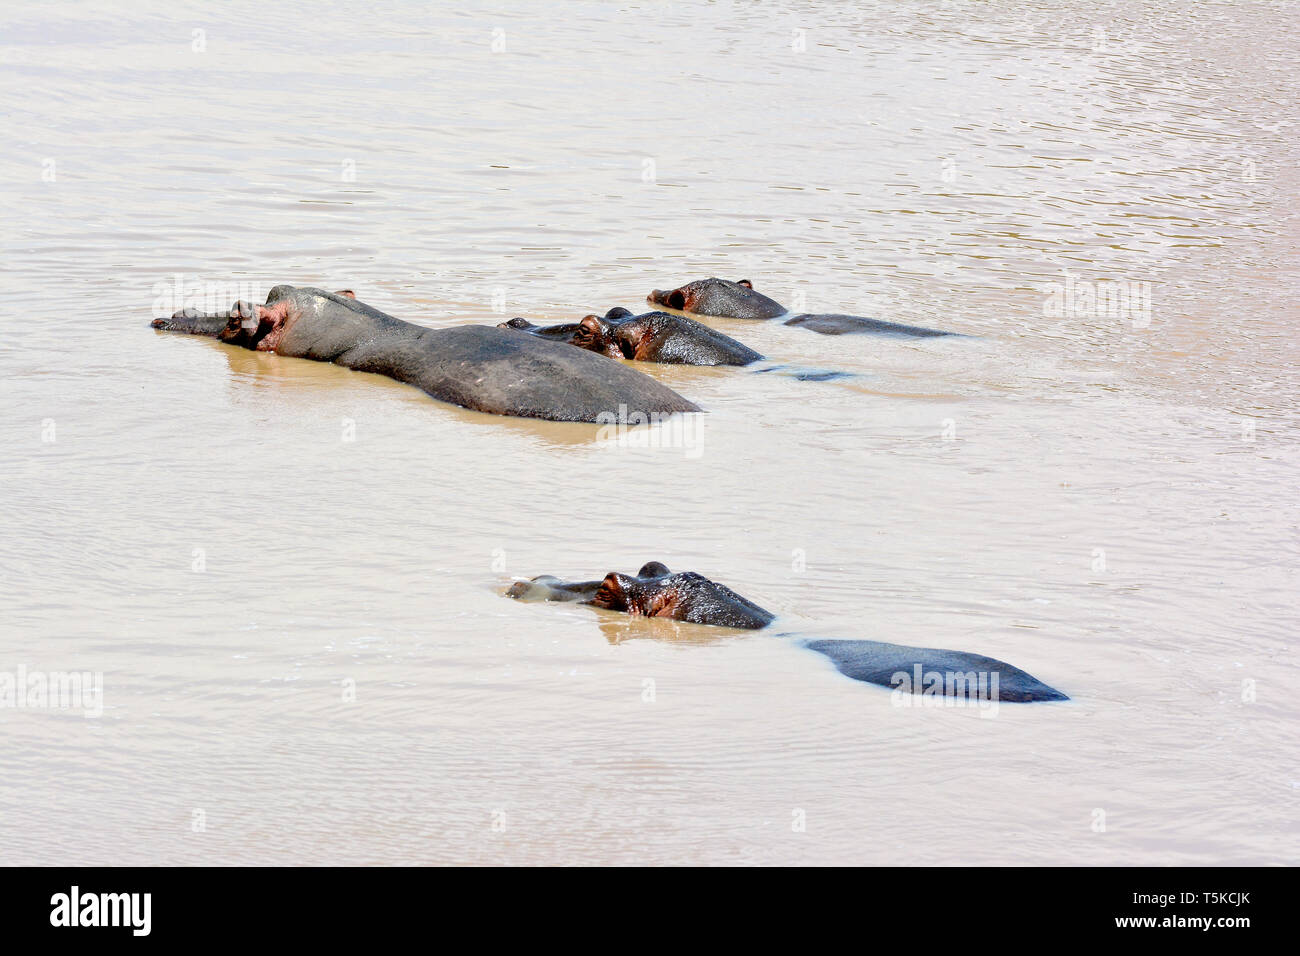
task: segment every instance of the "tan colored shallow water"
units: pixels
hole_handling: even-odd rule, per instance
[[[444,13],[391,4],[365,14],[295,5],[151,6],[5,9],[0,34],[4,286],[0,672],[102,672],[102,717],[74,709],[0,708],[0,861],[7,863],[1294,863],[1298,857],[1297,440],[1296,4],[623,4]],[[590,427],[491,418],[442,405],[388,380],[150,331],[151,310],[178,272],[183,282],[350,286],[376,307],[428,325],[579,317],[706,274],[749,278],[783,303],[971,332],[971,340],[837,339],[760,323],[717,323],[774,359],[859,374],[834,385],[734,370],[646,368],[709,410],[688,449],[599,445]],[[503,599],[512,576],[633,570],[651,557],[711,575],[778,613],[789,631],[975,650],[1014,662],[1073,696],[1071,704],[976,711],[904,709],[786,640]],[[1148,313],[1051,313],[1051,286],[1068,281],[1150,292]]]

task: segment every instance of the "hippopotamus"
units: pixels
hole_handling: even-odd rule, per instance
[[[734,339],[690,318],[659,311],[635,315],[627,309],[616,306],[603,317],[592,314],[577,322],[543,327],[518,317],[498,326],[526,332],[547,339],[566,342],[609,357],[669,364],[682,364],[700,366],[745,366],[761,360],[763,356]]]
[[[469,325],[436,330],[402,321],[357,300],[349,289],[337,294],[314,288],[279,285],[271,290],[263,307],[240,301],[224,312],[209,315],[187,309],[151,322],[155,329],[212,336],[227,344],[287,356],[335,363],[358,371],[375,372],[418,387],[436,399],[491,414],[574,422],[652,421],[676,413],[701,411],[697,406],[674,391],[634,369],[558,342],[488,326]]]
[[[672,572],[660,561],[650,561],[633,576],[611,571],[600,580],[567,582],[548,574],[512,584],[506,593],[513,598],[530,601],[569,601],[637,616],[660,617],[706,625],[751,630],[767,628],[776,616],[729,588],[695,572]],[[970,693],[973,685],[985,687],[997,701],[1024,702],[1069,700],[1066,695],[1011,664],[977,654],[952,650],[912,647],[866,640],[804,639],[790,633],[781,635],[799,639],[803,646],[828,657],[842,674],[854,680],[917,693],[956,696]]]
[[[862,333],[917,337],[949,336],[955,333],[845,314],[824,314],[804,313],[796,314],[771,298],[754,290],[751,280],[743,279],[735,281],[717,278],[709,278],[690,282],[671,290],[653,290],[647,298],[650,303],[694,315],[719,318],[762,319],[785,318],[784,325],[802,327],[823,334],[831,335]]]
[[[747,366],[763,360],[763,356],[734,339],[687,317],[659,311],[635,315],[625,308],[615,307],[604,316],[588,315],[579,322],[540,326],[521,318],[515,318],[498,326],[531,334],[550,340],[564,342],[613,358],[701,366]],[[769,364],[757,372],[779,372],[802,381],[827,381],[850,377],[849,372],[773,364]]]
[[[612,571],[599,581],[565,582],[548,575],[515,583],[508,592],[509,596],[526,600],[578,601],[592,606],[639,616],[667,617],[699,624],[748,629],[763,628],[774,619],[773,615],[725,586],[694,572],[672,572],[660,561],[646,563],[634,576]]]

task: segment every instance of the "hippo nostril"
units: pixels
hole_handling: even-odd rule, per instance
[[[675,290],[667,295],[665,302],[669,307],[680,310],[684,310],[685,306],[685,295],[679,290]]]

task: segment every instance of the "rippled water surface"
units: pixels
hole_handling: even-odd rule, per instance
[[[0,16],[2,262],[0,672],[102,672],[103,710],[0,708],[0,860],[7,863],[1296,863],[1299,848],[1297,482],[1297,5],[1186,3],[716,3],[476,7],[151,3],[6,6]],[[776,361],[856,373],[835,383],[734,369],[642,368],[708,409],[689,448],[599,443],[593,427],[496,418],[453,408],[386,379],[152,331],[147,322],[189,284],[348,286],[382,310],[427,325],[570,319],[708,274],[741,278],[796,309],[845,311],[969,333],[969,339],[836,338],[750,321],[714,323]],[[783,631],[972,650],[1013,662],[1071,695],[1069,704],[976,710],[903,708],[787,639],[502,598],[513,576],[633,571],[650,558],[710,575],[781,615]],[[1096,309],[1088,290],[1132,294],[1129,311]]]

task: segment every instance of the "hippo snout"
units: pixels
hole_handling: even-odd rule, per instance
[[[175,312],[169,317],[162,317],[154,318],[151,322],[151,328],[178,331],[187,330],[193,324],[204,317],[203,313],[193,309],[182,309]]]
[[[230,315],[226,313],[207,314],[192,308],[187,308],[175,312],[170,318],[157,317],[150,322],[152,328],[160,330],[216,337],[226,328]]]

